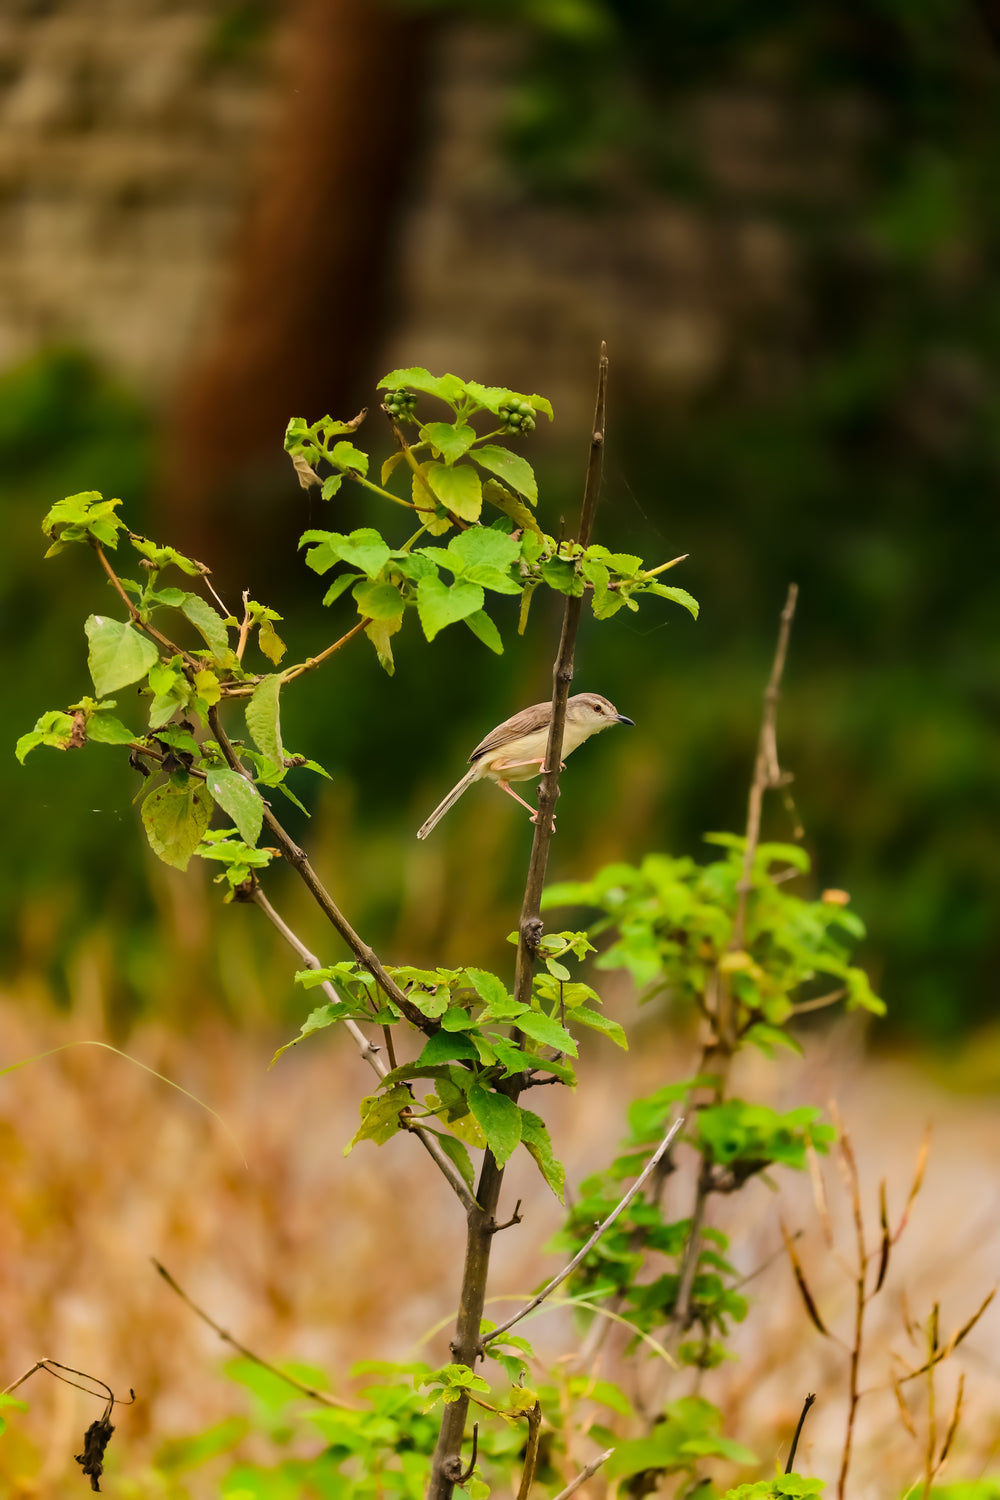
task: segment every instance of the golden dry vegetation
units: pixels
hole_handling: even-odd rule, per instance
[[[369,1076],[345,1038],[326,1033],[267,1068],[277,1036],[205,1022],[183,1035],[153,1023],[138,1027],[126,1044],[130,1055],[174,1080],[218,1113],[218,1118],[128,1060],[87,1043],[102,1039],[99,984],[91,974],[71,1015],[12,994],[0,1006],[4,1064],[35,1058],[0,1082],[4,1190],[0,1242],[4,1384],[44,1356],[95,1373],[121,1394],[135,1387],[136,1405],[118,1411],[105,1492],[208,1496],[218,1493],[218,1460],[184,1477],[184,1490],[165,1488],[152,1469],[171,1441],[248,1409],[246,1393],[221,1373],[229,1352],[159,1279],[149,1261],[155,1255],[220,1323],[268,1359],[299,1359],[325,1368],[335,1391],[349,1390],[348,1367],[361,1358],[447,1357],[445,1334],[434,1331],[454,1308],[463,1230],[453,1199],[409,1140],[343,1155]],[[814,1039],[804,1062],[743,1061],[738,1091],[783,1107],[835,1098],[858,1151],[871,1242],[878,1241],[877,1180],[888,1178],[891,1219],[902,1211],[925,1126],[933,1121],[934,1138],[926,1179],[874,1310],[862,1385],[884,1385],[893,1352],[920,1363],[904,1332],[904,1313],[921,1320],[939,1300],[943,1336],[966,1320],[992,1285],[999,1247],[994,1186],[1000,1122],[987,1099],[951,1095],[916,1064],[867,1059],[860,1035],[849,1025]],[[847,1356],[809,1324],[780,1247],[778,1214],[804,1233],[797,1247],[827,1324],[847,1332],[853,1286],[824,1246],[808,1180],[777,1170],[773,1186],[761,1181],[715,1206],[716,1219],[733,1237],[733,1259],[750,1274],[751,1312],[735,1339],[739,1358],[706,1377],[704,1391],[726,1414],[727,1430],[757,1451],[764,1474],[782,1459],[805,1392],[818,1391],[796,1467],[835,1480],[844,1422]],[[609,1158],[630,1096],[690,1072],[695,1048],[669,1039],[633,1013],[635,1045],[627,1058],[588,1048],[578,1093],[548,1090],[543,1104],[573,1184]],[[31,1401],[0,1446],[0,1468],[8,1495],[81,1495],[86,1484],[72,1458],[98,1404],[41,1374],[18,1392]],[[1000,1443],[997,1319],[993,1307],[937,1381],[944,1431],[960,1366],[966,1370],[966,1412],[947,1477],[976,1478]],[[862,1403],[852,1497],[897,1496],[922,1470],[922,1440],[905,1432],[890,1391]],[[529,1163],[515,1163],[507,1192],[525,1198],[525,1223],[500,1238],[494,1286],[497,1295],[527,1294],[557,1264],[540,1250],[560,1216]],[[632,1359],[625,1378],[645,1399],[690,1391],[692,1371],[664,1376],[661,1363]],[[573,1346],[567,1314],[550,1308],[530,1331],[539,1348],[556,1356]],[[823,1166],[840,1247],[850,1254],[850,1211],[831,1161]],[[922,1381],[906,1387],[920,1436],[927,1413]],[[668,1188],[681,1215],[691,1188],[679,1172]],[[621,1354],[614,1334],[600,1356],[610,1364]],[[265,1458],[261,1438],[242,1450]]]

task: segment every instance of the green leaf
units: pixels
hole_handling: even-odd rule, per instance
[[[273,664],[278,665],[287,649],[286,645],[279,636],[270,617],[266,617],[261,621],[258,631],[258,644],[261,651]]]
[[[431,641],[446,626],[482,610],[484,596],[481,586],[463,582],[457,582],[449,587],[438,577],[427,577],[420,580],[417,589],[417,604],[419,617],[427,640]]]
[[[475,429],[465,423],[451,424],[443,422],[432,422],[420,427],[419,436],[422,441],[429,443],[438,456],[448,464],[452,464],[466,453],[476,439]]]
[[[42,532],[53,541],[45,555],[49,557],[57,554],[70,542],[87,540],[90,536],[110,548],[116,548],[118,532],[124,528],[124,524],[115,514],[115,508],[121,504],[120,498],[105,501],[99,492],[79,492],[55,503],[43,519]]]
[[[131,532],[129,538],[132,548],[153,565],[154,570],[159,570],[169,565],[173,565],[189,576],[197,576],[207,571],[200,563],[183,555],[170,546],[159,546],[148,539]]]
[[[584,579],[570,560],[553,556],[541,563],[539,570],[542,578],[549,587],[570,596],[581,596],[584,591]]]
[[[156,789],[145,798],[141,810],[141,816],[151,848],[164,863],[181,870],[185,870],[207,827],[211,816],[212,800],[203,785],[191,778],[183,788],[170,783]]]
[[[536,503],[538,497],[537,482],[531,465],[521,456],[502,446],[488,444],[474,449],[470,455],[474,461],[505,482],[509,487],[532,503]]]
[[[221,615],[202,597],[193,593],[186,593],[181,606],[181,612],[197,629],[214,655],[219,658],[225,657],[230,650],[227,627]]]
[[[496,1006],[502,1009],[510,1005],[511,997],[502,980],[493,973],[475,968],[467,968],[465,971],[472,986],[481,999],[491,1008]]]
[[[102,697],[143,678],[159,659],[158,650],[154,643],[127,624],[106,617],[91,615],[84,624],[89,643],[88,665],[98,696]]]
[[[434,376],[420,366],[392,371],[378,382],[377,388],[390,390],[404,388],[438,397],[453,406],[462,401],[466,392],[466,385],[459,377],[449,374]]]
[[[365,580],[355,586],[354,595],[359,614],[373,620],[401,620],[406,605],[398,588],[390,584]]]
[[[441,1131],[431,1131],[438,1141],[445,1154],[449,1157],[457,1168],[462,1178],[470,1189],[474,1190],[475,1175],[472,1162],[464,1145],[454,1135]]]
[[[446,550],[467,566],[486,565],[504,572],[521,557],[520,543],[504,531],[484,526],[470,528],[451,539]]]
[[[276,766],[282,767],[284,758],[280,727],[279,698],[282,681],[280,675],[272,674],[262,679],[254,691],[246,708],[246,721],[248,730],[258,749]]]
[[[97,710],[88,715],[86,726],[86,734],[88,739],[98,743],[119,744],[128,744],[137,739],[136,733],[109,712]]]
[[[386,1092],[362,1099],[361,1104],[362,1123],[355,1135],[344,1149],[345,1157],[361,1140],[370,1139],[380,1146],[390,1139],[400,1128],[399,1120],[400,1110],[413,1104],[412,1097],[405,1085],[396,1085]]]
[[[565,1167],[555,1156],[548,1130],[540,1117],[521,1106],[521,1140],[539,1168],[544,1179],[560,1202],[564,1201],[565,1177]]]
[[[442,1029],[429,1038],[425,1044],[417,1060],[418,1067],[429,1067],[451,1061],[477,1061],[478,1053],[471,1039],[462,1032],[451,1032]]]
[[[572,1012],[574,1023],[581,1024],[604,1034],[616,1045],[624,1050],[628,1050],[628,1041],[624,1029],[616,1022],[600,1011],[594,1010],[587,1006],[578,1006]]]
[[[570,1033],[555,1019],[541,1011],[527,1010],[517,1017],[514,1023],[518,1030],[543,1045],[553,1047],[557,1052],[567,1054],[575,1058],[578,1054],[577,1045]]]
[[[389,676],[394,675],[394,660],[391,647],[391,636],[400,630],[402,622],[402,614],[391,619],[372,620],[366,625],[364,633],[374,645],[379,663]]]
[[[494,622],[482,609],[465,617],[464,623],[480,641],[496,654],[503,654],[503,643],[498,629]]]
[[[255,846],[260,834],[263,816],[263,803],[257,790],[243,775],[229,768],[213,768],[207,772],[207,787],[214,800],[230,816],[245,843],[251,847]]]
[[[437,462],[431,462],[421,466],[421,472],[432,494],[455,515],[465,520],[473,522],[479,519],[482,506],[482,488],[480,479],[474,468],[467,464],[452,466]]]
[[[37,720],[34,730],[23,735],[16,741],[15,754],[19,762],[23,764],[28,753],[39,745],[45,745],[62,750],[68,749],[73,738],[75,726],[73,717],[62,711],[48,711]]]
[[[515,1103],[505,1096],[488,1090],[475,1082],[469,1089],[468,1098],[470,1110],[484,1133],[488,1146],[500,1167],[504,1166],[520,1142],[522,1124],[521,1111]]]
[[[280,1056],[311,1034],[329,1027],[344,1019],[357,1015],[358,1007],[345,1002],[329,1002],[312,1011],[303,1024],[298,1034],[274,1053],[269,1066],[273,1066]]]
[[[378,531],[371,528],[360,528],[350,533],[348,537],[340,541],[338,548],[340,559],[359,568],[370,578],[376,578],[382,571],[390,556],[390,549]]]
[[[699,603],[690,593],[683,589],[664,585],[657,583],[651,583],[645,586],[643,592],[651,593],[677,603],[681,605],[690,612],[696,620],[699,614]]]

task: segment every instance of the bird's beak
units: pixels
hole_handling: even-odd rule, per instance
[[[630,718],[619,714],[617,717],[617,721],[622,724],[632,726],[634,727],[634,721]]]

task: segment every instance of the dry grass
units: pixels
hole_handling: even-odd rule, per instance
[[[117,1474],[139,1477],[138,1494],[159,1494],[147,1467],[163,1442],[247,1409],[244,1394],[219,1374],[227,1350],[158,1279],[149,1262],[154,1254],[224,1326],[270,1359],[296,1358],[321,1365],[341,1391],[354,1359],[404,1357],[454,1306],[462,1216],[413,1143],[403,1140],[342,1155],[370,1076],[345,1041],[325,1033],[266,1071],[275,1036],[234,1032],[208,1022],[186,1037],[147,1025],[130,1037],[128,1051],[213,1106],[227,1129],[194,1103],[109,1051],[78,1045],[24,1067],[0,1080],[0,1116],[4,1189],[0,1233],[0,1324],[3,1328],[2,1385],[45,1355],[94,1372],[120,1392],[135,1387],[137,1405],[117,1414],[116,1460],[105,1491],[125,1494]],[[890,1348],[907,1352],[900,1309],[901,1289],[919,1318],[940,1300],[943,1330],[962,1324],[992,1284],[1000,1248],[994,1163],[1000,1154],[1000,1122],[989,1103],[947,1095],[911,1065],[867,1061],[844,1031],[814,1046],[806,1064],[747,1062],[738,1089],[782,1107],[836,1097],[859,1154],[873,1242],[877,1237],[877,1179],[888,1177],[894,1217],[903,1204],[924,1125],[933,1116],[936,1137],[926,1182],[873,1317],[865,1385],[884,1382]],[[765,1474],[784,1453],[806,1390],[819,1391],[797,1466],[835,1481],[845,1407],[845,1355],[810,1327],[782,1257],[747,1285],[754,1304],[735,1341],[740,1359],[707,1377],[703,1392],[724,1407],[728,1431],[757,1450]],[[685,1074],[692,1056],[650,1032],[627,1059],[600,1047],[585,1054],[581,1092],[547,1091],[541,1102],[574,1181],[607,1161],[621,1132],[625,1104],[631,1094]],[[60,1497],[87,1492],[73,1457],[97,1404],[38,1375],[24,1390],[32,1409],[0,1443],[0,1474],[12,1494]],[[997,1312],[993,1308],[940,1381],[945,1409],[961,1363],[967,1373],[967,1414],[948,1476],[976,1478],[1000,1442]],[[903,1430],[890,1392],[862,1403],[853,1500],[897,1496],[922,1471],[921,1447]],[[539,1251],[560,1215],[527,1161],[514,1169],[509,1195],[525,1197],[526,1223],[500,1238],[496,1292],[525,1294],[554,1267]],[[70,1017],[11,996],[0,1007],[1,1065],[102,1034],[94,987]],[[784,1170],[777,1175],[785,1221],[807,1230],[798,1246],[825,1318],[847,1324],[851,1287],[822,1246],[808,1182]],[[748,1271],[768,1260],[780,1244],[775,1194],[761,1181],[715,1208],[715,1219],[733,1235],[735,1260]],[[533,1325],[532,1336],[556,1353],[569,1332],[561,1314],[550,1313]],[[210,1467],[188,1482],[191,1495],[217,1494],[217,1472]],[[445,1358],[446,1338],[439,1333],[421,1353]],[[690,1373],[672,1377],[670,1396],[692,1389]],[[677,1215],[686,1211],[684,1182],[671,1183]],[[651,1372],[636,1365],[629,1376],[649,1388]],[[34,1480],[14,1488],[12,1474],[34,1470]],[[922,1397],[913,1392],[918,1431]]]

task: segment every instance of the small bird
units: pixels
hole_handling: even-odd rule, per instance
[[[471,767],[420,828],[416,837],[423,840],[470,785],[479,780],[490,779],[530,811],[535,822],[537,812],[511,788],[510,782],[530,780],[544,773],[544,761],[552,715],[552,703],[547,701],[526,708],[502,723],[483,739],[470,756]],[[571,696],[567,702],[562,753],[567,755],[591,736],[616,723],[632,725],[634,721],[620,714],[606,698],[591,692]]]

